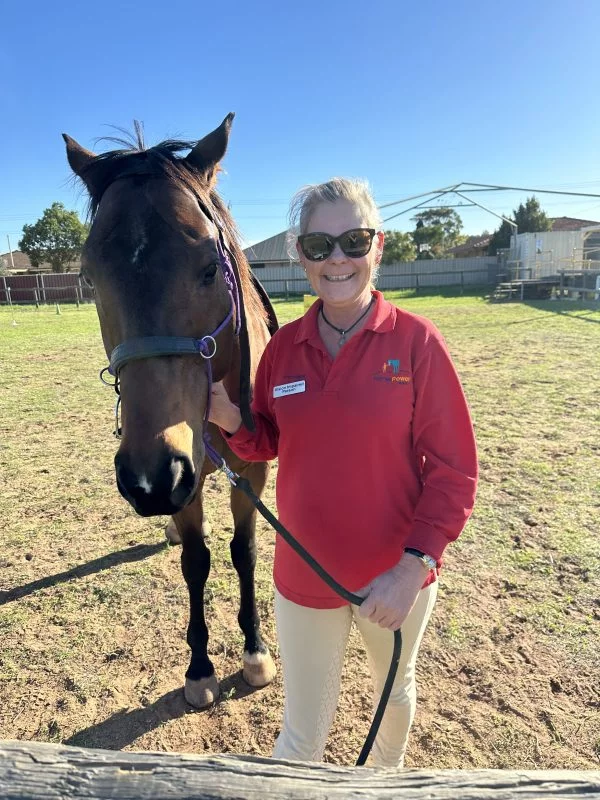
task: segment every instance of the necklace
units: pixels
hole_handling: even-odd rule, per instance
[[[367,307],[356,320],[352,325],[345,329],[337,327],[330,322],[325,315],[322,304],[320,309],[320,313],[325,323],[341,335],[338,344],[340,347],[346,342],[346,336],[366,315],[370,309],[373,303],[375,298],[372,297]]]

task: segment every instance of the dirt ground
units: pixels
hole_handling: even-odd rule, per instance
[[[222,699],[209,709],[195,713],[184,701],[181,689],[188,656],[185,634],[188,607],[177,547],[166,546],[162,535],[166,519],[140,520],[117,495],[112,469],[111,398],[81,368],[82,361],[103,362],[93,318],[63,320],[61,343],[51,338],[8,344],[3,352],[0,466],[2,473],[0,575],[0,738],[33,739],[104,748],[269,755],[279,728],[283,703],[281,675],[266,689],[252,690],[240,679],[242,639],[237,626],[236,578],[227,553],[232,524],[228,512],[228,488],[223,477],[209,477],[206,493],[213,564],[207,595],[210,653],[221,681]],[[437,768],[598,768],[600,764],[600,569],[597,555],[599,455],[596,394],[600,367],[584,355],[587,348],[598,346],[598,326],[564,315],[547,319],[546,307],[490,310],[465,298],[444,306],[416,309],[437,319],[454,353],[474,412],[481,459],[481,488],[476,513],[458,542],[448,549],[439,597],[418,661],[418,705],[406,765]],[[325,757],[330,763],[351,764],[356,759],[371,720],[369,680],[358,637],[352,634],[339,706]],[[259,522],[258,600],[265,635],[277,660],[270,574],[274,536],[263,521]],[[274,466],[265,499],[274,508]],[[494,388],[480,367],[494,364]],[[527,364],[522,350],[513,349],[515,335],[527,346]],[[552,425],[543,409],[553,402]],[[600,312],[587,317],[600,323]]]

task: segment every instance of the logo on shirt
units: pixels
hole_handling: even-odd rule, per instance
[[[392,358],[385,361],[382,365],[380,371],[373,375],[373,379],[379,381],[384,381],[389,383],[406,384],[411,383],[411,375],[405,370],[401,370],[399,359]]]

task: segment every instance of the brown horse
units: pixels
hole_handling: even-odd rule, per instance
[[[252,425],[249,407],[251,382],[261,354],[277,324],[266,295],[258,290],[237,240],[235,225],[214,187],[220,162],[226,151],[233,113],[214,131],[195,144],[169,140],[146,150],[139,129],[135,148],[95,155],[64,134],[69,164],[89,191],[92,226],[82,254],[82,278],[93,286],[104,345],[113,365],[121,401],[122,439],[115,457],[116,481],[121,494],[141,516],[171,515],[182,547],[181,564],[189,592],[190,612],[187,640],[192,652],[184,689],[186,700],[196,707],[204,707],[217,698],[220,689],[207,650],[208,634],[204,614],[204,590],[210,567],[210,553],[204,537],[202,489],[206,476],[216,468],[206,457],[203,434],[210,379],[223,381],[231,397],[239,401],[247,427]],[[274,678],[275,667],[261,635],[255,599],[255,509],[242,493],[232,489],[231,502],[235,531],[229,548],[240,582],[239,624],[244,635],[243,676],[252,686],[264,686]],[[216,427],[207,426],[213,446],[237,472],[248,478],[257,494],[262,493],[268,473],[267,464],[241,462],[229,449]],[[194,355],[152,350],[140,353],[146,341],[181,341],[174,336],[205,345]],[[115,348],[133,343],[139,352],[115,361]],[[223,268],[223,253],[228,254],[238,288],[232,287]],[[239,289],[239,303],[232,297]]]

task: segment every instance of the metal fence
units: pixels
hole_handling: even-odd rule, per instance
[[[404,289],[418,290],[427,288],[446,287],[492,286],[496,284],[499,267],[496,257],[476,257],[467,259],[426,260],[381,266],[376,287],[383,290]],[[21,275],[0,277],[0,304],[40,304],[93,302],[93,291],[83,283],[77,273],[53,274]],[[311,289],[305,274],[299,264],[293,263],[288,266],[256,268],[254,272],[269,294],[289,296],[309,293]]]
[[[93,291],[82,282],[78,274],[74,273],[53,273],[45,274],[5,276],[0,277],[0,303],[29,304],[75,303],[93,301]]]
[[[404,289],[419,289],[445,287],[496,286],[499,267],[497,257],[475,257],[464,259],[425,260],[381,266],[376,287],[383,290]],[[300,264],[292,263],[288,266],[263,267],[254,269],[255,274],[270,295],[298,295],[310,292],[310,285]]]

